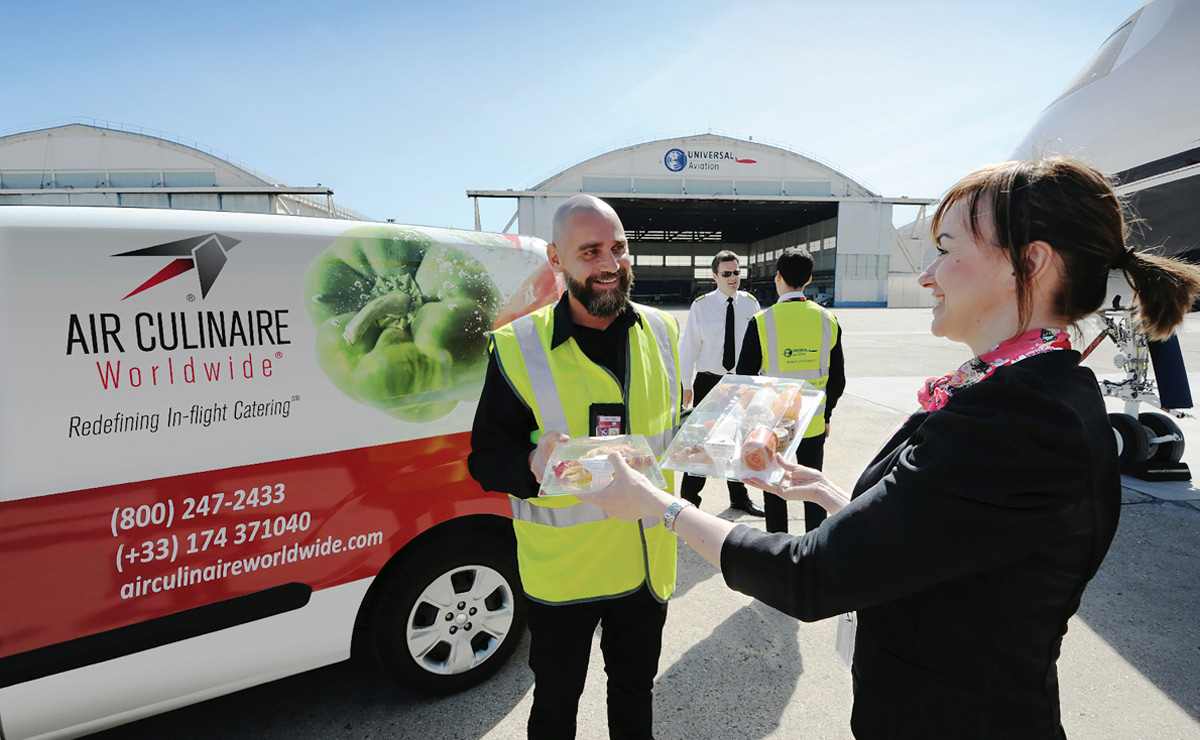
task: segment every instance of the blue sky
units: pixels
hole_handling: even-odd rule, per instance
[[[430,1],[426,2],[16,2],[0,3],[5,19],[5,61],[0,77],[0,136],[82,117],[148,129],[202,145],[293,186],[331,186],[336,201],[382,221],[472,228],[474,213],[466,189],[524,189],[584,158],[639,140],[709,131],[787,145],[835,165],[888,196],[937,197],[960,176],[983,164],[1006,158],[1043,108],[1061,92],[1109,34],[1139,6],[1139,0],[915,0],[626,2],[595,3]],[[514,201],[481,202],[484,229],[501,230],[515,209]]]

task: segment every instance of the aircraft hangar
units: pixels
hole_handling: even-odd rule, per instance
[[[526,190],[467,191],[469,198],[516,198],[518,233],[550,239],[553,212],[564,199],[581,192],[601,197],[616,210],[624,224],[634,259],[634,299],[646,302],[685,302],[712,287],[711,259],[716,252],[727,248],[740,256],[744,286],[767,304],[774,301],[774,262],[787,246],[805,247],[815,258],[814,280],[806,292],[811,297],[841,307],[889,305],[889,275],[896,237],[892,224],[892,205],[928,205],[936,199],[881,196],[854,178],[814,158],[779,145],[708,133],[637,143],[584,160]]]
[[[366,216],[334,202],[330,187],[292,187],[240,165],[218,153],[160,132],[87,119],[79,119],[43,128],[0,136],[0,205],[69,205],[183,209],[331,217],[354,220],[371,220]]]

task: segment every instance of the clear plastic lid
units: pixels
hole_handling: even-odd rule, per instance
[[[700,476],[738,480],[757,478],[773,484],[782,478],[782,470],[775,461],[776,451],[790,459],[824,398],[824,393],[801,381],[763,376],[726,375],[692,412],[663,454],[661,467]]]
[[[564,495],[601,489],[611,481],[612,467],[607,456],[613,452],[620,453],[631,467],[645,475],[657,486],[665,490],[667,486],[665,478],[652,450],[642,434],[574,438],[555,446],[544,472],[539,496]]]

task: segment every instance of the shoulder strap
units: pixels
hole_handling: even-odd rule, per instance
[[[548,431],[557,429],[566,433],[568,429],[566,417],[557,389],[546,348],[542,341],[532,314],[515,319],[512,323],[515,338],[525,363],[543,429]]]
[[[662,314],[658,310],[631,302],[631,306],[635,308],[649,326],[658,346],[667,375],[670,395],[670,407],[672,417],[676,412],[679,401],[679,384],[674,357],[673,345],[668,328]]]

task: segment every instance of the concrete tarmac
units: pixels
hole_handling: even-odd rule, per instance
[[[1070,625],[1059,664],[1063,721],[1069,737],[1093,740],[1200,740],[1200,491],[1190,482],[1148,484],[1125,476],[1121,523],[1111,550]],[[801,623],[726,587],[721,574],[683,543],[679,550],[679,588],[670,605],[655,696],[655,734],[659,739],[793,738],[848,739],[852,698],[850,675],[835,653],[835,620]],[[347,662],[240,692],[98,735],[103,738],[403,738],[515,740],[524,737],[533,691],[526,635],[512,660],[492,679],[462,694],[434,699],[402,692],[368,663]],[[843,328],[848,387],[834,414],[826,450],[826,472],[847,488],[902,419],[916,408],[915,390],[926,377],[947,373],[970,357],[967,348],[929,335],[929,309],[835,309]],[[608,738],[603,667],[597,637],[579,715],[579,740]],[[761,528],[764,521],[729,510],[724,483],[711,480],[703,491],[703,510]],[[1191,315],[1181,335],[1187,367],[1200,371],[1200,316]],[[1184,459],[1200,476],[1200,420],[1180,420],[1190,445]],[[1111,363],[1116,348],[1107,342],[1085,362],[1100,375],[1121,378]],[[802,505],[790,504],[792,532],[803,532]],[[1189,375],[1200,398],[1200,373]],[[671,309],[683,323],[687,307]]]

